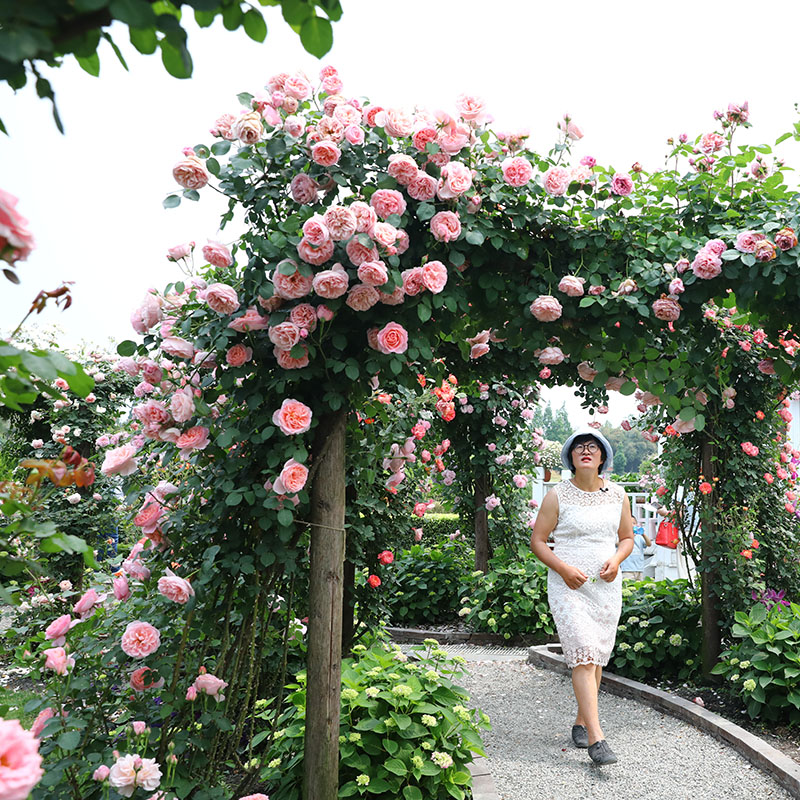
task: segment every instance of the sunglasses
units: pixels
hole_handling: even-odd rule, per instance
[[[580,453],[588,453],[593,454],[599,452],[600,447],[597,443],[593,442],[586,442],[575,445],[574,450]]]

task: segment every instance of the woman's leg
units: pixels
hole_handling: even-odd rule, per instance
[[[598,703],[597,699],[600,668],[593,664],[575,666],[572,671],[572,680],[575,696],[578,703],[578,716],[575,724],[583,724],[587,729],[588,737],[590,745],[604,738],[603,732],[600,726],[598,711]]]
[[[599,665],[595,665],[595,676],[597,689],[598,693],[602,678],[602,667]],[[579,706],[574,725],[580,725],[585,727],[585,722],[581,713],[580,707]]]

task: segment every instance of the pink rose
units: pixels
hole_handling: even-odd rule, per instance
[[[402,215],[406,209],[406,202],[402,194],[396,190],[386,189],[379,189],[374,193],[370,199],[370,204],[380,219],[385,220],[392,215]]]
[[[319,272],[313,279],[312,285],[316,294],[326,299],[334,299],[340,297],[346,293],[349,285],[349,277],[341,264],[335,264],[332,269]]]
[[[186,698],[187,701],[192,702],[196,700],[198,693],[196,687],[192,685],[187,689]]]
[[[444,288],[448,279],[447,267],[440,261],[435,260],[428,262],[422,266],[422,281],[425,287],[434,294],[440,293]]]
[[[365,262],[358,267],[358,277],[365,285],[376,287],[381,286],[388,281],[388,272],[386,267],[382,262]]]
[[[387,305],[398,305],[403,303],[405,298],[405,293],[402,285],[398,285],[390,294],[385,293],[383,290],[379,289],[379,301]]]
[[[599,371],[592,367],[589,361],[583,361],[578,365],[577,370],[582,379],[588,382],[593,382]]]
[[[786,251],[795,247],[798,243],[798,238],[794,231],[794,229],[790,227],[784,227],[775,234],[775,243],[781,251]]]
[[[317,247],[312,246],[310,242],[304,238],[300,242],[297,246],[297,252],[301,259],[306,262],[315,266],[319,266],[329,260],[333,254],[334,250],[334,245],[333,241],[329,240]],[[279,294],[277,287],[277,281],[286,278],[276,271],[273,277],[273,281],[276,282],[276,292]],[[286,299],[292,299],[287,296]]]
[[[761,262],[766,262],[775,259],[777,255],[777,248],[773,243],[765,239],[756,242],[754,254],[757,260]]]
[[[296,263],[289,258],[279,263],[272,275],[272,281],[277,295],[284,299],[298,299],[310,293],[313,285],[313,275],[303,275]],[[304,243],[302,240],[297,249],[302,258],[310,263],[322,263],[328,259],[333,251],[333,243],[329,241],[318,250],[315,258],[311,253],[301,252]],[[294,271],[287,274],[282,270],[294,267]]]
[[[48,648],[42,651],[46,658],[44,668],[53,670],[57,675],[65,675],[74,666],[75,662],[74,658],[68,657],[63,647]]]
[[[129,585],[125,575],[120,575],[120,576],[113,578],[112,587],[113,585],[113,594],[118,601],[124,601],[130,598],[131,595]]]
[[[158,590],[163,596],[172,601],[179,604],[185,604],[191,597],[195,595],[194,589],[188,581],[175,575],[168,567],[164,576],[158,580]]]
[[[531,304],[530,309],[531,313],[538,321],[545,322],[552,322],[561,317],[563,309],[560,303],[555,297],[548,295],[541,295]]]
[[[707,280],[712,279],[719,275],[722,271],[722,263],[721,259],[717,254],[710,250],[703,248],[697,254],[691,266],[692,270],[697,277]]]
[[[563,351],[558,347],[548,347],[538,352],[538,360],[542,363],[548,365],[556,365],[562,363],[565,358]]]
[[[35,738],[40,738],[43,730],[48,720],[54,717],[55,713],[53,708],[49,707],[42,710],[38,715],[31,728],[31,732]],[[2,750],[0,750],[0,758],[2,758]],[[2,787],[2,779],[0,779],[0,787]]]
[[[94,607],[99,601],[99,597],[94,589],[91,588],[83,594],[83,595],[73,607],[73,612],[81,617],[85,619],[92,611]]]
[[[139,786],[147,792],[154,792],[160,784],[162,773],[156,761],[151,758],[142,758],[137,754],[127,754],[119,757],[110,770],[108,778],[110,785],[116,789],[118,793],[124,797],[131,797]]]
[[[755,253],[757,242],[765,240],[765,235],[754,231],[743,231],[737,235],[736,241],[734,247],[741,252],[746,253]]]
[[[460,196],[469,190],[472,186],[472,171],[465,165],[456,161],[452,161],[442,168],[441,173],[441,177],[437,187],[437,194],[442,199],[452,199]]]
[[[19,214],[16,210],[18,199],[9,193],[0,189],[0,258],[10,264],[26,259],[35,246],[33,237],[27,228],[28,221]]]
[[[476,359],[488,353],[490,349],[489,345],[485,343],[480,343],[472,346],[470,350],[469,357],[471,359]]]
[[[697,148],[706,155],[709,155],[722,149],[725,143],[724,137],[717,133],[708,133],[702,135]]]
[[[345,249],[348,257],[353,265],[357,267],[361,265],[364,261],[375,261],[379,260],[379,254],[377,248],[366,245],[359,241],[358,237],[354,237],[348,241]]]
[[[318,319],[320,319],[328,322],[332,320],[334,316],[334,312],[325,305],[318,305],[316,311]]]
[[[376,342],[378,350],[385,354],[390,354],[394,353],[399,354],[406,352],[408,345],[408,333],[402,326],[394,322],[390,322],[377,332]]]
[[[518,474],[514,475],[512,479],[516,487],[521,489],[526,487],[528,483],[528,478],[524,475]]]
[[[416,200],[423,202],[433,200],[436,194],[438,183],[434,177],[419,169],[416,174],[409,182],[406,187],[409,196]]]
[[[308,469],[293,458],[285,462],[280,474],[274,485],[274,489],[277,494],[295,494],[304,488],[308,477]]]
[[[427,145],[437,140],[438,133],[435,127],[427,124],[423,124],[415,130],[412,136],[412,143],[417,150],[422,152],[426,151]]]
[[[101,765],[95,769],[93,773],[93,780],[98,782],[102,782],[106,780],[110,773],[110,768],[106,765]]]
[[[229,249],[221,243],[209,240],[207,245],[202,248],[203,255],[210,265],[220,268],[230,267],[234,262]]]
[[[685,290],[683,282],[680,278],[674,278],[670,283],[668,289],[669,294],[673,295],[682,294]]]
[[[192,344],[181,337],[170,336],[163,339],[161,343],[161,349],[166,353],[175,357],[184,358],[191,358],[194,354],[194,348]]]
[[[156,673],[150,667],[141,667],[133,671],[130,677],[129,684],[135,691],[140,692],[152,688],[158,689],[163,687],[165,683],[164,678],[158,678]],[[153,673],[153,676],[156,676],[156,680],[152,680],[149,673]]]
[[[607,288],[603,285],[593,285],[588,289],[588,294],[595,296],[602,294],[605,290]]]
[[[404,293],[409,296],[414,296],[425,289],[423,278],[422,267],[416,267],[405,270],[401,273]]]
[[[261,315],[255,307],[251,306],[246,310],[245,314],[232,320],[227,326],[239,332],[262,330],[269,326],[269,322],[268,317]]]
[[[772,375],[777,374],[774,365],[774,360],[770,358],[767,358],[760,361],[757,366],[758,370],[763,374]]]
[[[232,132],[244,145],[251,145],[255,144],[263,137],[264,131],[262,116],[258,111],[251,111],[242,114],[234,123],[232,127]]]
[[[138,449],[129,443],[118,448],[112,449],[106,453],[101,469],[102,474],[107,476],[117,474],[122,476],[126,476],[135,472],[138,468],[138,461],[135,457]]]
[[[678,319],[682,309],[677,301],[662,295],[663,297],[653,302],[652,307],[654,315],[659,319],[666,321],[674,321]]]
[[[299,401],[289,398],[283,400],[281,407],[274,412],[272,419],[273,424],[277,426],[285,435],[294,435],[306,432],[310,429],[313,414],[311,408]]]
[[[355,146],[362,145],[365,139],[365,131],[358,125],[352,124],[346,126],[344,132],[344,137],[350,144]]]
[[[18,720],[0,720],[0,796],[5,800],[25,800],[41,779],[44,773],[41,767],[42,757],[38,752],[39,742],[32,732],[24,729]]]
[[[315,307],[309,303],[302,303],[293,307],[289,314],[289,321],[296,325],[299,329],[304,329],[309,333],[315,330],[317,323],[317,316]]]
[[[628,196],[633,191],[633,181],[629,174],[617,173],[612,177],[610,187],[613,194],[620,196]]]
[[[280,367],[284,369],[301,369],[308,365],[309,361],[308,354],[308,349],[302,342],[299,346],[303,348],[303,355],[299,358],[295,358],[290,355],[290,351],[284,350],[277,347],[273,349],[273,353]]]
[[[135,331],[141,335],[145,333],[163,318],[163,313],[159,299],[152,294],[148,293],[139,307],[133,311],[130,318],[131,324]]]
[[[475,95],[461,94],[456,99],[456,110],[463,119],[469,121],[481,121],[485,115],[485,103],[483,99]]]
[[[369,233],[378,219],[376,212],[371,206],[361,201],[356,201],[348,206],[349,211],[354,214],[356,218],[356,232],[363,233]]]
[[[121,647],[124,653],[132,658],[143,658],[155,652],[160,647],[160,633],[153,625],[142,621],[133,621],[128,624],[121,638]]]
[[[234,368],[239,367],[251,360],[253,353],[252,348],[246,346],[242,344],[235,344],[226,352],[226,363]]]
[[[313,247],[319,247],[329,240],[330,234],[324,223],[323,217],[316,214],[304,222],[302,229],[303,236],[308,243]]]
[[[190,393],[179,391],[174,394],[170,402],[170,412],[174,420],[180,423],[187,422],[194,415],[195,409],[194,400]]]
[[[284,120],[283,127],[284,131],[294,138],[299,138],[303,133],[305,129],[305,121],[303,117],[291,115]]]
[[[580,297],[584,295],[584,289],[585,279],[577,276],[564,276],[558,284],[558,290],[566,294],[571,297]]]
[[[231,314],[238,310],[240,305],[236,291],[231,286],[221,283],[214,283],[207,287],[205,294],[205,300],[208,306],[213,310],[219,313],[226,314]]]
[[[342,241],[350,238],[356,232],[357,226],[357,218],[350,208],[343,206],[332,206],[325,213],[322,219],[325,228],[328,232],[331,239],[335,241]],[[327,239],[319,244],[319,246],[325,245]]]
[[[346,302],[347,306],[356,311],[363,312],[368,310],[378,302],[379,296],[377,290],[371,286],[364,284],[357,284],[349,290]]]
[[[383,126],[386,133],[392,137],[398,138],[410,136],[414,128],[414,122],[412,117],[409,113],[402,109],[388,109],[383,112]]]
[[[441,152],[430,157],[432,161],[443,156],[446,158],[457,155],[470,142],[470,130],[467,126],[455,124],[444,128],[440,130],[436,141],[440,148]],[[445,191],[452,191],[448,189]]]
[[[198,190],[204,187],[210,179],[210,175],[207,170],[204,164],[190,148],[186,148],[184,152],[184,158],[177,162],[173,168],[173,176],[177,183],[185,189],[190,190]]]
[[[566,168],[555,166],[547,170],[543,177],[543,186],[546,192],[551,196],[561,196],[565,195],[568,189],[570,181],[569,171]]]
[[[565,115],[563,119],[558,122],[558,127],[565,135],[565,137],[574,141],[580,140],[584,135],[580,127],[570,119],[569,115]]]
[[[417,163],[412,157],[404,154],[393,154],[389,158],[388,174],[393,177],[402,185],[408,185],[411,181],[415,179],[419,170]]]
[[[431,232],[437,241],[446,242],[457,240],[461,233],[461,224],[457,213],[446,211],[440,211],[431,218],[430,225]]]
[[[174,246],[168,249],[167,259],[175,262],[181,259],[186,258],[192,254],[195,245],[194,242],[187,243]]]
[[[329,167],[337,164],[341,156],[341,150],[334,142],[327,140],[322,140],[312,145],[311,150],[311,158],[317,164],[324,167]]]
[[[268,329],[268,335],[271,342],[278,347],[287,350],[289,350],[300,341],[300,329],[288,320]]]
[[[313,91],[311,85],[306,77],[301,74],[294,74],[286,77],[283,83],[282,90],[288,95],[295,98],[300,101],[305,100],[311,97]]]
[[[709,250],[719,256],[727,250],[727,246],[723,240],[717,239],[712,239],[705,244],[703,249]]]
[[[201,692],[213,697],[219,701],[225,699],[220,693],[228,684],[224,681],[209,673],[203,673],[196,678],[193,685],[197,692]]]
[[[500,164],[505,182],[510,185],[516,187],[520,187],[525,185],[530,181],[533,176],[533,169],[530,163],[527,159],[520,157],[508,157]]]
[[[370,232],[370,237],[374,240],[376,244],[380,245],[388,249],[392,247],[397,237],[398,232],[396,228],[388,223],[382,222],[376,222]]]
[[[45,638],[52,641],[54,646],[59,647],[63,646],[65,642],[65,637],[71,626],[72,620],[70,614],[65,614],[52,621],[45,630]]]
[[[317,202],[319,188],[318,183],[305,173],[301,173],[293,177],[290,186],[290,192],[294,201],[302,205],[308,205]]]
[[[192,451],[205,449],[209,443],[209,429],[203,426],[194,426],[179,436],[175,444],[180,449],[180,458],[187,459]]]

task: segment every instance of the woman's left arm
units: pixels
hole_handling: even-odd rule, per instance
[[[598,575],[604,580],[610,582],[616,578],[620,564],[631,554],[634,544],[633,522],[629,499],[626,494],[624,498],[620,524],[618,534],[619,541],[615,555],[604,563]]]

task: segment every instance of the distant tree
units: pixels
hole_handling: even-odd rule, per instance
[[[574,427],[570,420],[564,404],[554,413],[550,404],[548,403],[543,409],[540,405],[536,410],[533,420],[533,427],[542,428],[544,432],[544,439],[557,442],[562,445],[571,434]]]
[[[607,423],[600,430],[614,448],[614,468],[617,473],[626,472],[639,472],[641,464],[644,459],[651,458],[657,453],[656,445],[644,439],[639,431],[626,431],[620,427],[614,427]]]

